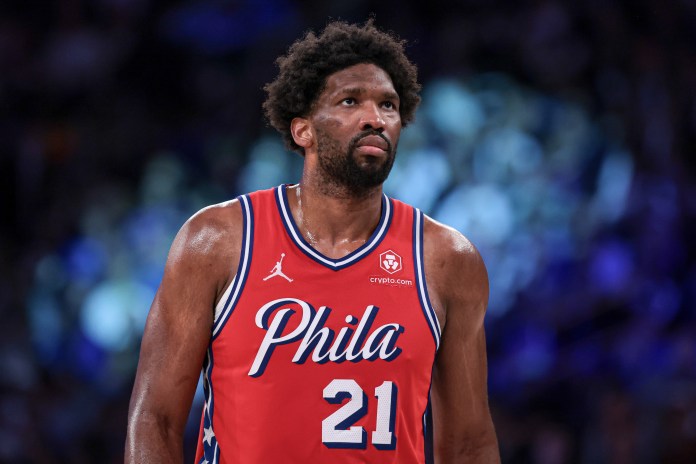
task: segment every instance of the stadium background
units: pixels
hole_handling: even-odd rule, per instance
[[[415,123],[403,133],[398,160],[386,190],[461,230],[478,245],[490,269],[491,299],[487,318],[491,404],[504,463],[696,463],[696,264],[694,257],[696,98],[696,2],[691,0],[483,1],[479,0],[379,1],[206,0],[169,2],[153,0],[33,0],[0,2],[0,312],[0,463],[57,463],[122,462],[127,408],[144,321],[172,238],[184,220],[202,206],[299,178],[301,158],[286,151],[261,117],[262,85],[275,76],[274,59],[308,28],[320,29],[329,17],[362,22],[373,12],[380,27],[394,31],[409,41],[408,54],[419,66],[424,100]],[[196,434],[197,409],[187,431],[186,454],[191,456]]]

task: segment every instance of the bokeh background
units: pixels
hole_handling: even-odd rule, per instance
[[[409,40],[408,54],[419,66],[424,98],[415,123],[403,133],[397,164],[385,189],[467,234],[479,248],[490,270],[491,296],[487,318],[490,400],[505,463],[696,463],[696,223],[696,3],[692,0],[519,0],[340,1],[253,0],[3,0],[0,7],[0,463],[122,463],[127,409],[144,322],[173,237],[186,218],[202,207],[251,190],[299,180],[301,157],[287,152],[261,116],[262,86],[276,75],[274,59],[308,28],[319,30],[330,17],[362,22],[373,12],[380,26]],[[195,444],[201,399],[198,395],[185,439],[188,463]]]

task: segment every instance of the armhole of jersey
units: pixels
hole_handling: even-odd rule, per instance
[[[439,349],[441,333],[441,328],[435,312],[432,306],[428,293],[425,277],[423,250],[423,221],[424,223],[423,213],[418,209],[414,207],[413,234],[413,244],[414,248],[413,252],[415,267],[416,285],[420,303],[436,344],[436,349]]]
[[[213,326],[212,339],[215,339],[225,325],[236,304],[239,299],[248,275],[250,265],[253,246],[254,225],[253,220],[253,208],[250,200],[246,194],[238,197],[242,208],[243,224],[243,231],[241,249],[239,262],[236,274],[232,281],[223,294],[216,306]]]

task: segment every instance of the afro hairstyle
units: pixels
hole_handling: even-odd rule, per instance
[[[272,127],[280,132],[287,148],[304,155],[303,149],[293,141],[290,129],[291,121],[296,117],[306,117],[311,113],[313,106],[324,89],[327,77],[336,72],[357,64],[370,63],[382,68],[391,78],[395,89],[400,98],[399,108],[402,125],[405,126],[412,121],[420,99],[419,92],[421,87],[417,80],[417,66],[406,57],[404,50],[405,42],[392,34],[378,30],[371,19],[361,26],[338,21],[330,22],[319,36],[310,31],[290,47],[287,54],[275,60],[280,70],[276,79],[263,87],[268,96],[263,105],[265,114]]]

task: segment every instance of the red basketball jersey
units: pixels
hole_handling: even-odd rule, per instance
[[[217,305],[211,341],[203,368],[205,400],[196,463],[305,463],[338,464],[377,463],[420,464],[431,462],[429,402],[432,369],[440,337],[440,327],[428,297],[423,271],[422,236],[423,214],[416,209],[383,195],[381,219],[374,233],[364,245],[341,259],[326,258],[305,241],[293,219],[287,202],[286,185],[239,197],[245,219],[241,256],[236,276]]]

